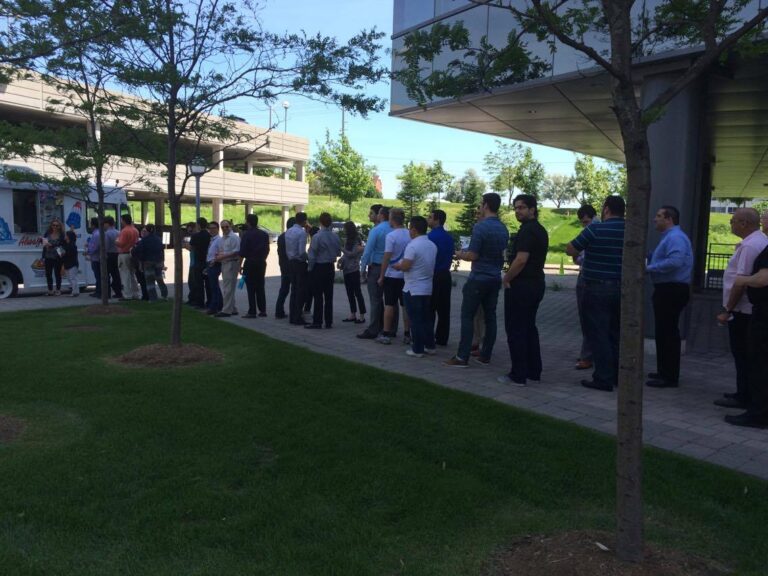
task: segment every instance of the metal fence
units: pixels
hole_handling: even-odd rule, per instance
[[[721,290],[723,286],[723,275],[729,261],[733,254],[735,249],[735,245],[722,243],[710,243],[706,257],[705,289],[712,289]]]

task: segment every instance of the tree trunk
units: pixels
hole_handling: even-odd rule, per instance
[[[171,344],[175,346],[180,346],[182,342],[181,333],[182,320],[181,320],[183,300],[183,255],[182,246],[183,238],[181,226],[180,200],[176,195],[174,190],[173,198],[169,193],[169,198],[172,228],[171,235],[173,244],[174,262],[174,297],[172,309],[171,336]],[[175,164],[173,172],[175,178]]]
[[[106,249],[106,239],[104,231],[105,201],[104,203],[105,193],[103,187],[102,175],[99,167],[96,168],[96,184],[98,201],[97,210],[99,237],[99,259],[100,263],[99,270],[99,281],[101,288],[101,304],[107,307],[109,300],[109,295],[111,288],[109,284],[108,255]]]
[[[643,327],[644,309],[644,284],[648,218],[651,187],[650,156],[646,127],[642,123],[633,88],[620,89],[614,95],[627,161],[628,189],[622,271],[620,351],[617,411],[617,554],[620,559],[632,562],[641,562],[643,558],[642,444],[644,333]]]

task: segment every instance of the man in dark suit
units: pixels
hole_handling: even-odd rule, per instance
[[[282,319],[286,317],[284,305],[290,291],[290,285],[291,281],[289,265],[289,261],[286,253],[285,238],[285,231],[278,236],[277,243],[277,251],[281,276],[281,283],[276,303],[275,318]],[[295,223],[295,217],[290,217],[286,223],[286,229],[291,228]]]
[[[266,308],[265,282],[266,262],[270,249],[269,235],[258,227],[258,215],[249,213],[246,217],[247,229],[244,233],[240,245],[240,254],[242,270],[245,280],[249,304],[249,308],[245,318],[255,318],[258,307],[258,316],[267,317]]]

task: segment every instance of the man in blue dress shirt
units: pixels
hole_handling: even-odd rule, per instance
[[[661,239],[651,256],[646,269],[654,285],[652,300],[654,312],[657,359],[657,372],[649,374],[648,386],[662,388],[678,386],[680,366],[681,341],[679,327],[679,319],[690,298],[690,286],[693,264],[692,246],[689,239],[679,226],[679,212],[674,206],[663,206],[658,209],[654,219],[655,229],[661,233]]]
[[[384,252],[386,236],[392,231],[389,221],[389,208],[378,205],[373,205],[369,216],[373,223],[375,220],[375,226],[370,230],[360,264],[363,277],[367,279],[370,309],[370,325],[357,337],[364,339],[376,339],[383,328],[383,314],[384,310],[383,297],[383,287],[378,284]]]
[[[450,313],[452,284],[451,267],[455,250],[453,237],[445,230],[444,225],[446,221],[446,213],[442,210],[437,209],[432,211],[427,219],[428,225],[431,229],[427,238],[436,245],[437,249],[431,298],[431,315],[435,341],[439,345],[444,346],[448,343],[450,324]],[[435,316],[437,321],[435,326]]]

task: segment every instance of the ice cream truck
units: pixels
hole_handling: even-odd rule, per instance
[[[96,216],[97,195],[94,190],[86,197],[82,194],[57,191],[48,187],[0,181],[0,299],[15,296],[21,288],[29,292],[46,289],[45,269],[42,257],[43,237],[52,219],[59,218],[64,224],[65,230],[73,229],[76,233],[79,257],[79,282],[81,286],[95,284],[91,267],[85,256],[85,247],[89,234],[87,226],[91,218]],[[106,215],[111,215],[119,223],[119,215],[128,210],[125,192],[117,188],[106,188],[105,201],[107,205]]]

